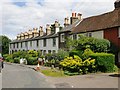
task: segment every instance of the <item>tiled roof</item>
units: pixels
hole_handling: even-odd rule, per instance
[[[72,31],[72,29],[76,27],[80,22],[80,20],[77,20],[76,22],[68,26],[63,28],[60,32]]]
[[[10,42],[10,43],[21,42],[29,41],[34,40],[42,39],[46,38],[50,38],[57,37],[59,35],[57,34],[51,33],[53,34],[47,35],[44,34],[43,36],[39,36],[26,39],[21,40],[17,40],[17,39]]]
[[[89,17],[82,20],[76,28],[74,28],[72,32],[75,33],[83,32],[90,31],[102,30],[103,29],[115,27],[120,26],[120,7],[119,9],[115,9],[114,11],[106,13],[101,15]]]

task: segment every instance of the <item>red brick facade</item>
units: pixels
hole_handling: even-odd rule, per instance
[[[118,27],[114,28],[112,28],[104,30],[104,38],[109,40],[118,47],[120,48],[120,38],[118,34]]]

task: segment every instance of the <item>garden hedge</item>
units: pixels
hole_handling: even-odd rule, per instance
[[[95,63],[97,67],[97,71],[106,72],[113,72],[114,67],[115,63],[115,55],[106,53],[94,53],[90,55],[90,57],[95,59],[97,61]]]

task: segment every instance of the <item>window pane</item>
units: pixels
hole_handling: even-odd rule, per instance
[[[56,46],[56,38],[53,38],[53,47]]]
[[[43,45],[45,48],[46,44],[46,39],[44,39],[43,41]]]
[[[30,41],[30,45],[32,48],[32,41]]]
[[[39,44],[39,40],[36,41],[36,45],[38,48]]]

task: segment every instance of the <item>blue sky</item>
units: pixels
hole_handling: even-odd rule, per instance
[[[45,30],[46,24],[53,24],[55,20],[58,20],[61,25],[63,26],[65,16],[66,17],[70,17],[72,12],[80,13],[82,14],[82,18],[84,18],[92,16],[97,15],[108,12],[114,10],[114,4],[115,0],[5,0],[5,1],[3,0],[2,7],[1,9],[0,7],[0,12],[2,16],[0,16],[1,20],[0,26],[1,24],[2,28],[2,33],[3,35],[7,35],[10,39],[15,39],[17,34],[20,34],[21,32],[25,32],[35,27],[39,28],[39,26],[43,26],[43,27]]]

